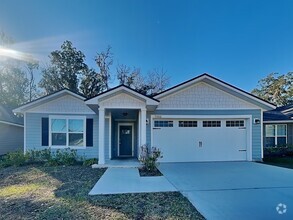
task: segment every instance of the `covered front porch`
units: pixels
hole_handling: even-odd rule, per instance
[[[140,146],[147,144],[146,135],[146,127],[149,122],[147,118],[147,111],[154,111],[158,104],[158,101],[147,96],[145,96],[125,86],[120,86],[115,88],[86,101],[86,104],[97,113],[99,117],[98,124],[93,126],[98,126],[99,163],[99,165],[110,164],[114,161],[119,161],[122,163],[127,160],[137,160],[140,153]]]

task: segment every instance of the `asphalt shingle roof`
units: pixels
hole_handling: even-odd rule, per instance
[[[282,106],[277,108],[273,110],[264,112],[264,116],[263,117],[264,121],[284,121],[284,120],[288,121],[292,120],[293,123],[293,120],[293,104],[289,104],[289,105]],[[290,109],[292,109],[292,110],[288,111]]]
[[[15,124],[22,125],[24,124],[23,119],[23,117],[14,115],[13,111],[12,113],[13,108],[12,108],[4,105],[0,105],[0,121],[2,121]]]

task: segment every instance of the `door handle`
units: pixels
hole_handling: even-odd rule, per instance
[[[199,147],[202,147],[203,144],[202,141],[199,141]]]

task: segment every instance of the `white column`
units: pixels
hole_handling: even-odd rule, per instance
[[[141,113],[142,112],[138,111],[138,147],[140,148],[142,144],[141,141]]]
[[[99,164],[105,164],[105,147],[104,140],[105,120],[105,112],[104,108],[101,108],[100,106],[99,111]]]
[[[26,139],[27,133],[26,128],[27,126],[26,119],[27,121],[26,112],[24,112],[24,155],[26,152],[26,146],[27,142]],[[50,124],[50,121],[49,122]]]
[[[141,109],[141,137],[140,135],[141,145],[147,144],[146,143],[146,109]]]

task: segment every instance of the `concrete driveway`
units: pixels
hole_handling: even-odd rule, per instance
[[[182,194],[186,196],[202,215],[208,219],[288,219],[293,220],[293,170],[289,169],[249,162],[209,162],[207,163],[161,163],[159,169],[164,175]]]

